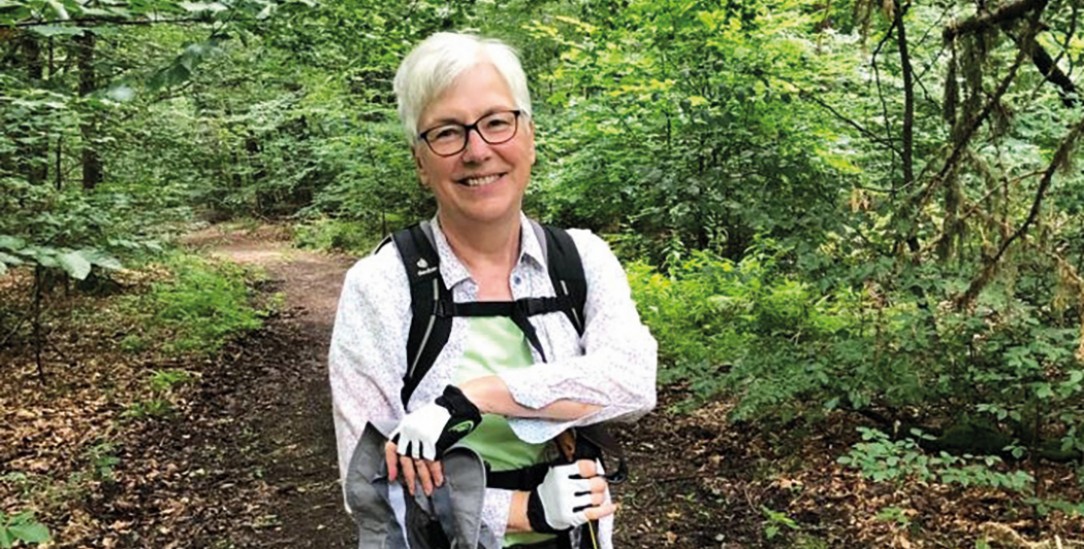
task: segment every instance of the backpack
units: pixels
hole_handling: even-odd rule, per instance
[[[582,338],[584,331],[584,309],[587,293],[587,286],[581,258],[572,237],[563,229],[529,220],[530,225],[542,247],[543,255],[556,297],[528,298],[507,302],[455,303],[440,274],[439,260],[431,226],[426,221],[393,233],[382,245],[393,241],[399,252],[410,283],[412,316],[407,345],[407,367],[400,396],[405,409],[412,394],[433,364],[449,337],[454,316],[507,316],[522,330],[529,343],[546,362],[546,356],[529,317],[558,311],[564,313]],[[602,459],[604,454],[610,454],[618,459],[618,468],[606,476],[610,483],[618,484],[627,479],[628,471],[624,454],[619,444],[601,424],[577,428],[574,444],[576,455]],[[508,487],[537,485],[546,471],[540,469],[533,471],[523,471],[516,476],[496,474],[490,479]]]

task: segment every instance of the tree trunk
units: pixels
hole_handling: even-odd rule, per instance
[[[96,147],[98,132],[97,114],[93,110],[88,110],[80,127],[83,144],[82,157],[83,178],[82,182],[84,190],[92,190],[102,181],[102,167],[99,153]],[[79,72],[79,93],[80,97],[86,97],[97,89],[97,82],[94,63],[96,37],[90,30],[84,30],[83,34],[76,37],[75,41],[77,49],[77,64]]]
[[[23,165],[22,173],[24,173],[28,182],[35,185],[43,183],[46,179],[48,174],[48,140],[46,136],[28,135],[28,142],[20,153],[20,161]],[[44,67],[40,45],[37,38],[30,33],[22,33],[21,40],[28,80],[32,86],[39,87],[44,79]]]

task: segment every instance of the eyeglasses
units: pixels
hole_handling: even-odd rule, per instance
[[[492,146],[510,141],[518,132],[518,120],[522,110],[510,110],[497,112],[489,114],[468,125],[450,123],[425,130],[418,135],[418,139],[425,142],[432,151],[439,156],[446,157],[455,155],[463,151],[467,147],[470,130],[476,130],[481,139]]]

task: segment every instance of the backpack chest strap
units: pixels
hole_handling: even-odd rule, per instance
[[[436,305],[434,313],[439,318],[464,317],[509,317],[524,334],[529,343],[539,354],[543,362],[548,361],[534,325],[530,322],[529,317],[554,312],[567,312],[572,305],[571,299],[567,296],[557,297],[523,298],[513,301],[491,301],[458,303],[448,299],[441,300]]]

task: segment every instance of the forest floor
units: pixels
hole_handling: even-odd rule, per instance
[[[187,244],[205,254],[265,270],[261,293],[283,293],[284,302],[261,329],[232,342],[214,356],[191,361],[122,353],[116,349],[126,334],[119,329],[69,331],[54,325],[44,384],[39,380],[28,345],[0,346],[0,509],[8,515],[29,504],[55,535],[50,547],[255,547],[354,548],[352,524],[343,509],[337,470],[325,357],[341,282],[353,259],[292,249],[280,229],[266,227],[248,231],[208,229],[187,238]],[[616,548],[871,547],[976,547],[977,538],[990,539],[990,547],[1080,547],[1084,529],[1080,519],[1054,512],[1038,516],[1034,508],[1001,491],[934,484],[870,482],[836,461],[856,439],[856,422],[843,415],[815,431],[797,425],[769,431],[727,422],[727,402],[711,403],[684,414],[671,409],[684,397],[680,388],[662,389],[658,411],[616,432],[628,451],[631,480],[612,489],[620,503]],[[132,414],[132,398],[146,398],[145,372],[174,369],[192,372],[194,380],[171,389],[169,414]],[[1070,467],[1046,466],[1041,478],[1046,490],[1054,493],[1075,475]],[[104,320],[111,307],[76,294],[67,305],[73,312],[95,306]],[[18,295],[11,286],[0,286],[0,297]]]

